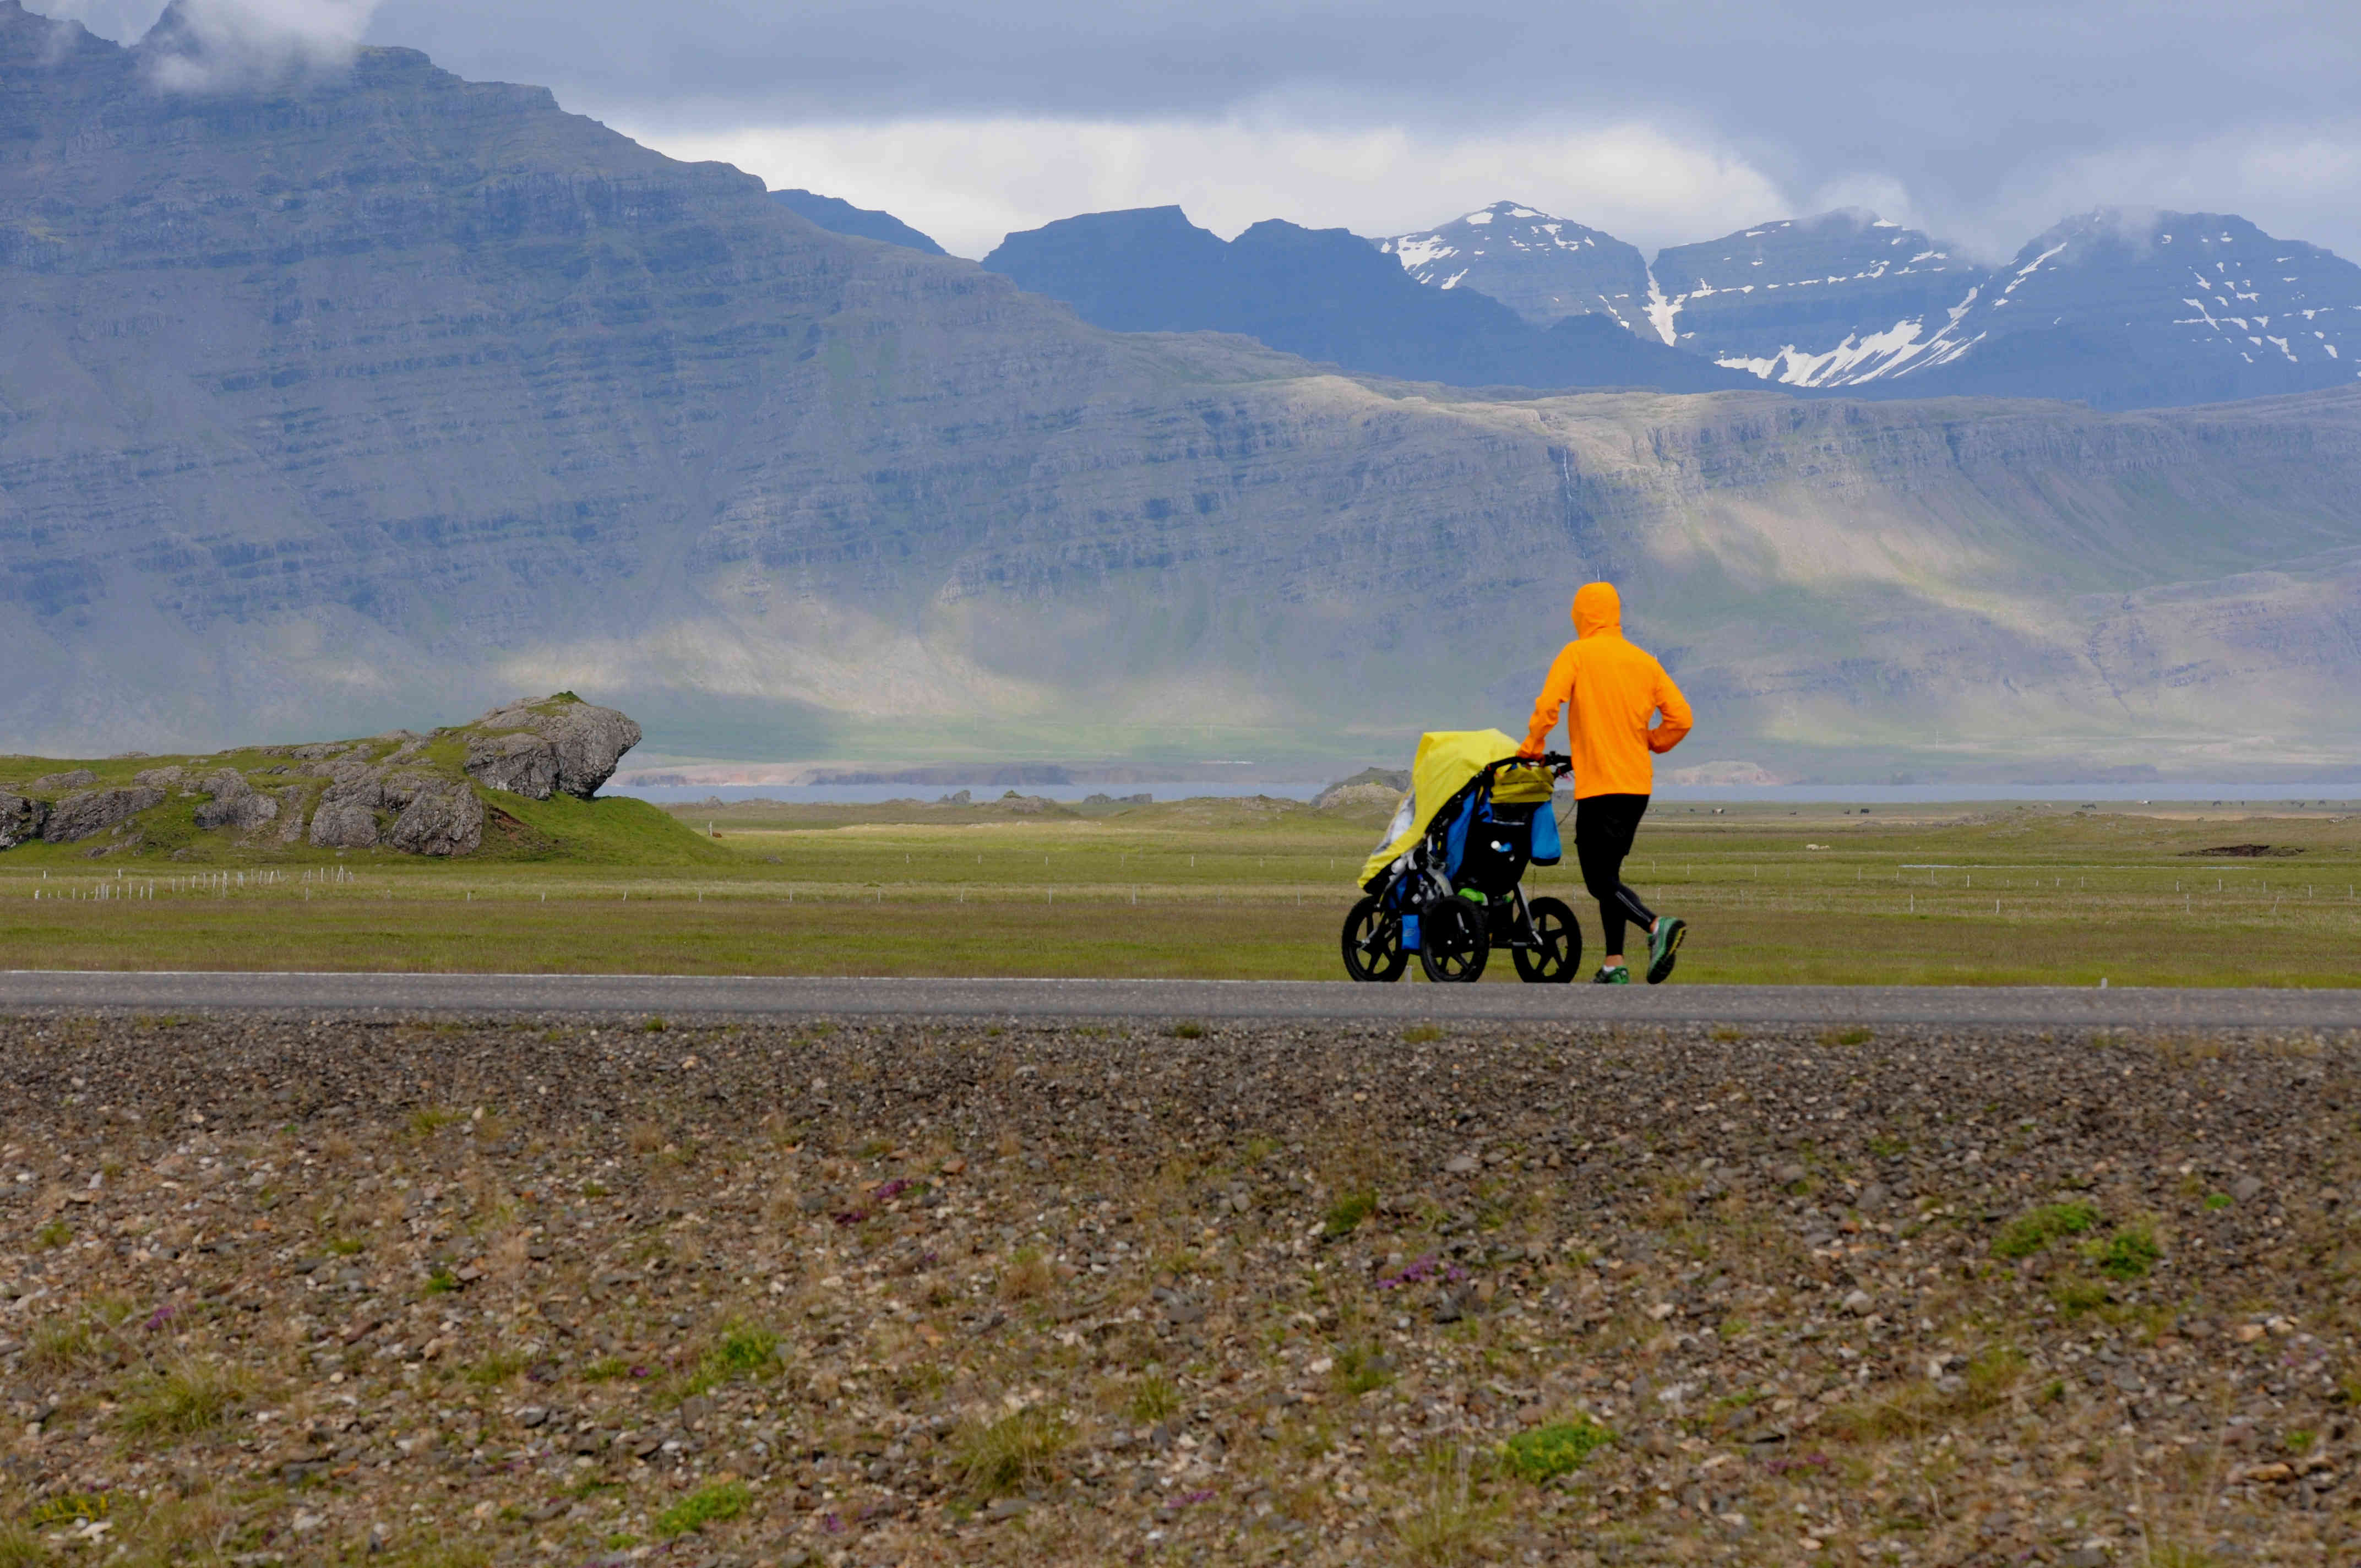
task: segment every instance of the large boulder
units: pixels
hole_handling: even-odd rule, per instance
[[[500,772],[527,786],[511,792],[545,799],[554,789],[588,800],[612,775],[622,756],[643,738],[640,726],[620,711],[583,702],[568,692],[536,702],[515,702],[483,715],[472,728],[491,731],[524,731],[546,742],[555,760],[554,784],[533,791],[546,766],[522,751],[483,748],[479,760],[486,770]],[[492,787],[507,788],[479,773],[478,743],[470,745],[467,771]]]
[[[386,840],[392,849],[407,853],[445,857],[472,853],[481,845],[486,818],[485,807],[473,788],[464,781],[430,779],[419,782],[412,788]]]
[[[547,799],[557,786],[561,768],[556,747],[544,736],[528,731],[514,731],[471,739],[466,756],[465,771],[485,786],[537,800]]]
[[[378,810],[385,804],[381,776],[368,769],[347,770],[324,792],[313,810],[309,838],[313,846],[326,848],[364,849],[373,847],[379,840]]]
[[[52,809],[41,832],[44,839],[52,843],[71,843],[115,827],[143,811],[162,804],[166,797],[163,789],[146,785],[87,790],[68,795]]]
[[[87,768],[79,768],[42,776],[32,781],[31,788],[41,790],[70,790],[84,788],[96,783],[96,775]]]
[[[226,828],[251,831],[277,818],[280,808],[279,800],[253,789],[245,778],[234,770],[223,769],[207,778],[196,781],[195,788],[211,793],[212,797],[194,813],[195,826],[205,830]]]
[[[44,802],[0,790],[0,850],[38,838],[49,816],[49,808]]]

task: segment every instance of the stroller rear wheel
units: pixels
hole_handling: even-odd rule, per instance
[[[1376,895],[1361,898],[1347,914],[1341,938],[1343,959],[1349,977],[1355,981],[1392,981],[1399,979],[1407,968],[1408,957],[1401,945],[1401,927],[1399,920],[1388,920]]]
[[[1480,978],[1489,956],[1489,938],[1484,916],[1473,904],[1456,896],[1446,896],[1431,901],[1422,913],[1420,958],[1422,970],[1431,983],[1474,982]]]
[[[1544,896],[1531,900],[1528,909],[1535,946],[1512,948],[1512,955],[1521,978],[1530,983],[1570,983],[1581,966],[1582,938],[1571,908],[1559,899]]]

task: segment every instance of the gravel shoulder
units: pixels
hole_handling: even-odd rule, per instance
[[[2136,1031],[1912,1025],[1305,1023],[318,1015],[212,1012],[191,1017],[55,1014],[0,1019],[0,1562],[115,1563],[2342,1563],[2361,1550],[2361,1316],[2350,1196],[2361,1190],[2361,1035],[2294,1029]]]

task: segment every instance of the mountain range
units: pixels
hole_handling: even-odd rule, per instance
[[[346,70],[196,93],[157,62],[188,42],[171,26],[126,49],[0,1],[0,751],[78,755],[355,733],[564,688],[640,718],[642,760],[748,758],[911,764],[1029,759],[1241,760],[1320,777],[1340,761],[1399,762],[1420,729],[1517,723],[1586,577],[1621,583],[1632,634],[1664,657],[1699,710],[1682,764],[1756,763],[1787,773],[2087,777],[2114,768],[2195,776],[2361,766],[2361,393],[2351,389],[2132,413],[1988,397],[1878,400],[1773,389],[1589,313],[1573,319],[1745,388],[1712,393],[1474,391],[1342,368],[1221,332],[1111,331],[995,270],[818,226],[734,168],[664,159],[525,86],[465,82],[404,49],[363,49]],[[1449,302],[1367,242],[1280,228],[1246,249],[1271,272],[1351,251],[1402,289]]]
[[[2235,214],[2101,211],[2068,220],[2035,238],[2004,267],[1988,268],[1929,235],[1854,210],[1761,224],[1719,239],[1664,249],[1650,264],[1637,248],[1598,230],[1506,200],[1427,231],[1370,240],[1268,220],[1225,243],[1170,207],[1083,214],[1010,236],[983,263],[1112,331],[1226,331],[1349,370],[1467,387],[1639,387],[1689,392],[1746,384],[1701,371],[1703,363],[1772,386],[1879,398],[1970,395],[2063,399],[2106,408],[2182,406],[2343,387],[2361,378],[2361,269],[2308,243],[2278,239]],[[1369,250],[1398,264],[1398,277],[1372,264]]]
[[[1641,387],[1675,391],[1731,389],[1749,384],[1750,378],[1636,336],[1606,317],[1571,313],[1543,328],[1481,291],[1424,289],[1402,269],[1344,229],[1312,230],[1277,219],[1257,223],[1229,243],[1190,223],[1178,206],[1086,214],[1009,236],[981,264],[1027,291],[1069,303],[1086,322],[1116,332],[1225,332],[1251,337],[1273,348],[1357,371],[1468,387]]]

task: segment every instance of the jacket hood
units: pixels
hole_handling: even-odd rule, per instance
[[[1579,638],[1586,638],[1603,633],[1620,634],[1620,604],[1619,593],[1611,584],[1601,581],[1587,584],[1578,589],[1573,600],[1570,612]]]

